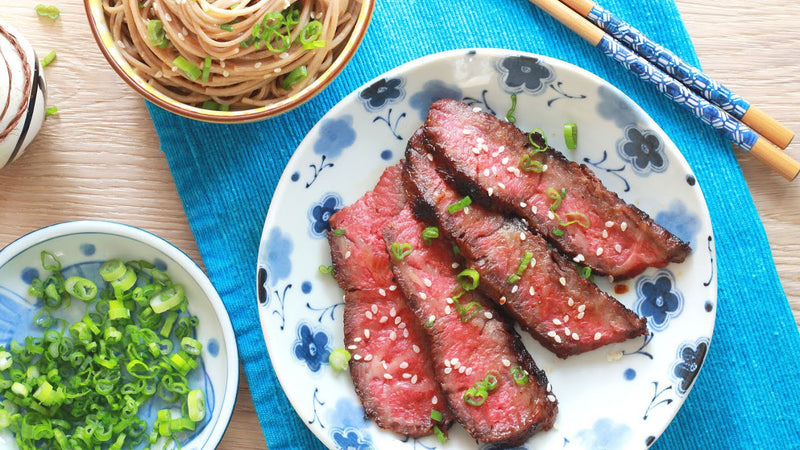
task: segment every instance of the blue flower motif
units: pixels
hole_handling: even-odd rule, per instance
[[[608,120],[612,120],[620,129],[630,125],[637,123],[637,113],[634,109],[630,100],[621,95],[616,91],[605,85],[601,85],[598,89],[598,93],[600,100],[597,105],[596,109],[599,115]]]
[[[377,81],[360,92],[359,97],[368,111],[376,111],[381,109],[388,104],[395,103],[402,99],[405,95],[404,87],[404,79],[400,78],[388,79],[385,78]]]
[[[290,257],[293,250],[293,244],[289,236],[285,234],[279,229],[275,228],[270,232],[267,244],[266,262],[268,266],[264,275],[264,281],[269,282],[271,286],[275,286],[277,281],[287,278],[290,274],[292,269],[291,259]]]
[[[673,366],[673,375],[679,381],[677,384],[677,392],[683,396],[687,393],[699,372],[708,350],[709,343],[707,338],[702,338],[693,344],[689,343],[681,346],[677,353],[678,358]]]
[[[693,246],[695,238],[701,227],[700,219],[697,215],[687,209],[685,204],[679,200],[675,200],[670,204],[669,209],[659,212],[654,220],[681,239]]]
[[[532,94],[538,94],[544,91],[549,84],[555,79],[555,75],[551,68],[537,58],[533,58],[525,56],[503,58],[499,63],[498,70],[503,74],[502,79],[507,91],[513,93],[526,92]]]
[[[359,430],[352,428],[348,428],[344,429],[333,429],[332,436],[337,449],[348,450],[371,450],[373,447],[369,439],[362,437]]]
[[[327,119],[321,123],[318,138],[314,145],[314,153],[321,155],[326,155],[332,159],[338,157],[344,149],[352,145],[355,141],[356,137],[356,133],[353,127],[353,119],[351,115],[346,115],[339,118]]]
[[[682,311],[684,302],[681,292],[676,289],[673,274],[667,270],[661,270],[651,277],[643,276],[636,280],[637,299],[635,308],[641,316],[648,317],[648,326],[658,332],[666,328],[671,318],[677,317]]]
[[[600,450],[609,450],[623,448],[628,444],[632,436],[632,430],[628,425],[616,422],[609,418],[601,418],[596,421],[591,428],[582,430],[578,432],[568,448],[580,448]]]
[[[312,236],[318,238],[325,238],[328,231],[330,231],[330,225],[328,221],[331,215],[340,210],[343,204],[341,199],[336,193],[329,193],[318,203],[310,208],[308,212],[308,216],[310,223],[310,231]]]
[[[650,131],[642,131],[635,127],[629,127],[624,132],[625,136],[618,142],[617,151],[620,157],[631,165],[633,170],[638,174],[643,176],[647,175],[651,172],[660,173],[665,171],[669,165],[664,151],[662,142],[656,134]]]
[[[322,364],[327,364],[331,350],[328,344],[330,340],[327,334],[323,331],[314,332],[307,324],[300,324],[297,331],[297,338],[294,343],[294,354],[299,360],[304,361],[312,372],[317,372],[320,368]]]
[[[419,113],[420,119],[424,121],[426,117],[431,104],[438,100],[445,98],[450,98],[458,100],[462,98],[462,90],[456,86],[447,84],[440,80],[433,80],[425,83],[422,90],[412,95],[409,100],[409,105]]]

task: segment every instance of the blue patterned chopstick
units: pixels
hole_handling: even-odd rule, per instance
[[[692,113],[697,118],[715,129],[744,150],[748,151],[772,169],[788,180],[793,180],[800,172],[800,163],[787,155],[772,143],[732,116],[718,106],[713,104],[690,89],[595,25],[565,4],[558,0],[528,0],[559,21],[607,55],[621,64],[640,79],[649,83],[678,105]]]
[[[747,124],[757,132],[781,148],[786,148],[793,138],[794,133],[752,105],[747,101],[697,68],[686,62],[665,47],[653,41],[629,24],[590,0],[560,0],[620,42],[710,102],[720,107],[729,114]]]

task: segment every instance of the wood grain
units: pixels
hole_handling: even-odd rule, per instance
[[[35,16],[31,2],[0,0],[0,17],[9,21],[33,44],[40,56],[57,49],[58,60],[45,70],[51,104],[59,107],[59,114],[48,119],[39,136],[20,159],[0,173],[0,247],[26,233],[49,224],[76,219],[107,219],[142,227],[172,242],[200,264],[199,254],[150,118],[141,99],[109,69],[90,35],[81,1],[50,1],[61,9],[61,18],[55,22]],[[800,116],[796,112],[800,99],[800,10],[789,0],[730,0],[722,3],[702,0],[676,0],[705,70],[793,130],[800,130]],[[777,270],[796,319],[800,324],[800,181],[788,183],[743,152],[736,152],[770,241]],[[266,447],[243,374],[234,416],[220,449],[254,449]],[[794,142],[786,152],[800,159],[800,142]]]

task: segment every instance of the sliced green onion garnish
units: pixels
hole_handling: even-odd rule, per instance
[[[511,100],[511,105],[509,109],[506,114],[506,120],[510,123],[515,123],[516,121],[515,112],[517,104],[517,95],[513,92],[510,96]]]
[[[51,63],[55,61],[57,55],[55,51],[53,50],[48,53],[41,61],[41,66],[45,67],[49,66]]]
[[[212,61],[212,57],[206,57],[204,60],[204,64],[203,66],[201,78],[202,82],[206,83],[209,81],[210,71]]]
[[[451,204],[447,207],[447,211],[451,214],[462,210],[468,206],[472,203],[470,196],[466,196],[458,201]]]
[[[37,4],[35,8],[35,12],[40,16],[47,17],[54,20],[58,18],[60,14],[59,9],[55,6],[46,6],[41,4]]]
[[[547,146],[547,140],[545,132],[541,128],[536,128],[528,133],[528,140],[530,144],[534,149],[533,153],[537,153],[546,150]],[[542,145],[535,141],[534,136],[538,134],[540,136],[544,144]]]
[[[150,306],[155,314],[160,314],[166,311],[174,309],[181,305],[185,298],[184,290],[182,285],[171,285],[159,293],[150,300]]]
[[[592,275],[592,271],[591,267],[586,266],[582,266],[577,268],[578,275],[586,279],[590,279]]]
[[[546,195],[552,200],[553,200],[550,206],[550,211],[556,211],[561,206],[562,200],[566,194],[564,189],[560,192],[553,188],[548,188],[546,191]]]
[[[230,104],[221,104],[209,99],[202,104],[201,108],[209,110],[222,111],[230,111]]]
[[[334,269],[332,265],[319,265],[318,270],[321,274],[326,275],[333,275],[334,273]]]
[[[475,406],[479,406],[483,404],[486,400],[488,396],[488,392],[474,387],[470,387],[464,392],[463,396],[463,400],[470,405]]]
[[[438,238],[440,234],[439,235],[439,230],[438,228],[434,226],[429,226],[431,227],[427,227],[422,231],[421,236],[422,234],[422,239],[427,241]]]
[[[322,23],[317,20],[312,20],[305,26],[299,35],[298,38],[304,50],[308,50],[317,48],[321,48],[325,46],[325,40],[317,40],[322,33],[323,29]]]
[[[409,243],[401,243],[393,242],[389,250],[396,260],[403,260],[407,256],[411,254],[413,250],[413,246]]]
[[[510,284],[516,283],[521,277],[524,272],[528,267],[533,259],[533,252],[526,252],[521,258],[515,273],[507,278],[507,282]]]
[[[206,400],[204,392],[198,388],[189,392],[187,398],[187,402],[188,418],[194,422],[199,422],[205,417],[206,409]]]
[[[519,385],[524,385],[528,383],[529,379],[528,372],[520,366],[516,365],[516,366],[511,367],[510,371],[515,382]]]
[[[148,23],[147,29],[148,33],[148,38],[151,44],[158,47],[163,49],[167,47],[170,43],[169,39],[167,38],[164,30],[162,21],[157,19],[150,19]]]
[[[575,149],[577,146],[577,125],[574,123],[566,123],[564,126],[564,132],[565,142],[568,149]]]
[[[465,291],[473,290],[477,288],[479,284],[480,275],[476,270],[472,269],[463,269],[457,276],[457,280],[461,286]]]
[[[433,425],[433,430],[439,441],[444,444],[447,440],[447,438],[443,431],[437,426],[439,425]]]
[[[284,77],[281,83],[281,87],[285,90],[290,90],[294,86],[302,81],[307,78],[308,74],[307,66],[303,65],[297,67]]]
[[[577,224],[584,228],[589,228],[591,224],[590,220],[585,214],[578,212],[568,212],[563,215],[569,220],[563,221],[559,218],[559,226],[568,226],[573,224]]]
[[[57,113],[58,111],[58,107],[54,106],[49,106],[51,107],[47,107],[45,111],[45,117],[48,117],[53,115]]]
[[[231,24],[221,24],[219,25],[220,29],[221,29],[225,31],[232,32],[233,30],[233,25]]]
[[[551,233],[555,236],[559,237],[563,236],[564,232],[564,231],[558,228],[554,228]]]
[[[197,80],[202,74],[202,70],[195,65],[191,62],[181,55],[180,55],[174,59],[172,63],[185,77],[192,81]]]
[[[544,166],[540,161],[534,160],[530,154],[525,154],[520,160],[520,169],[526,172],[532,172],[539,173],[543,172]]]
[[[61,263],[51,252],[43,251],[40,256],[41,262],[43,269],[50,271],[57,272],[61,271]]]
[[[123,262],[119,259],[110,259],[105,262],[101,265],[99,273],[103,280],[110,282],[122,278],[123,275],[125,275],[127,268]]]
[[[443,416],[441,412],[437,410],[431,408],[431,412],[430,417],[433,421],[437,422],[441,422],[443,418]]]
[[[344,229],[336,229],[332,231],[335,236],[343,236],[346,232],[346,230]]]
[[[346,369],[351,358],[351,355],[349,351],[343,348],[337,348],[332,351],[329,356],[328,360],[332,368],[339,371]]]

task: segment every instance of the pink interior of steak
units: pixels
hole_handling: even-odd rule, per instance
[[[425,135],[438,157],[447,162],[446,166],[483,193],[492,203],[526,218],[537,231],[547,237],[578,262],[588,265],[600,273],[610,274],[617,278],[625,278],[638,274],[648,266],[662,267],[672,261],[682,261],[690,251],[687,245],[653,222],[639,209],[625,203],[614,193],[607,190],[588,168],[569,161],[553,149],[532,154],[528,136],[509,123],[501,121],[492,115],[473,111],[468,105],[448,99],[432,104],[425,126]]]
[[[366,194],[353,204],[334,214],[329,220],[332,230],[344,230],[329,234],[334,273],[340,286],[345,292],[344,330],[346,347],[352,354],[350,369],[356,390],[368,415],[380,426],[405,435],[418,436],[430,433],[434,424],[430,417],[431,410],[444,397],[435,381],[424,335],[417,325],[410,310],[394,284],[381,233],[387,222],[399,212],[405,202],[399,166],[387,168],[374,190]],[[451,422],[451,414],[444,408],[440,408],[444,414],[443,429]]]
[[[548,384],[544,373],[540,373],[508,321],[496,311],[494,305],[475,291],[465,291],[455,277],[463,269],[456,260],[449,245],[443,237],[426,241],[421,236],[426,225],[415,218],[409,208],[405,208],[384,232],[389,247],[394,243],[408,243],[415,249],[402,259],[390,258],[398,283],[430,338],[434,369],[450,406],[457,419],[473,437],[484,442],[522,442],[535,431],[551,428],[557,409],[555,397],[547,388]],[[497,388],[490,391],[483,404],[475,406],[464,400],[465,393],[482,381],[489,373],[498,379]],[[517,383],[514,379],[514,374],[526,381]]]

